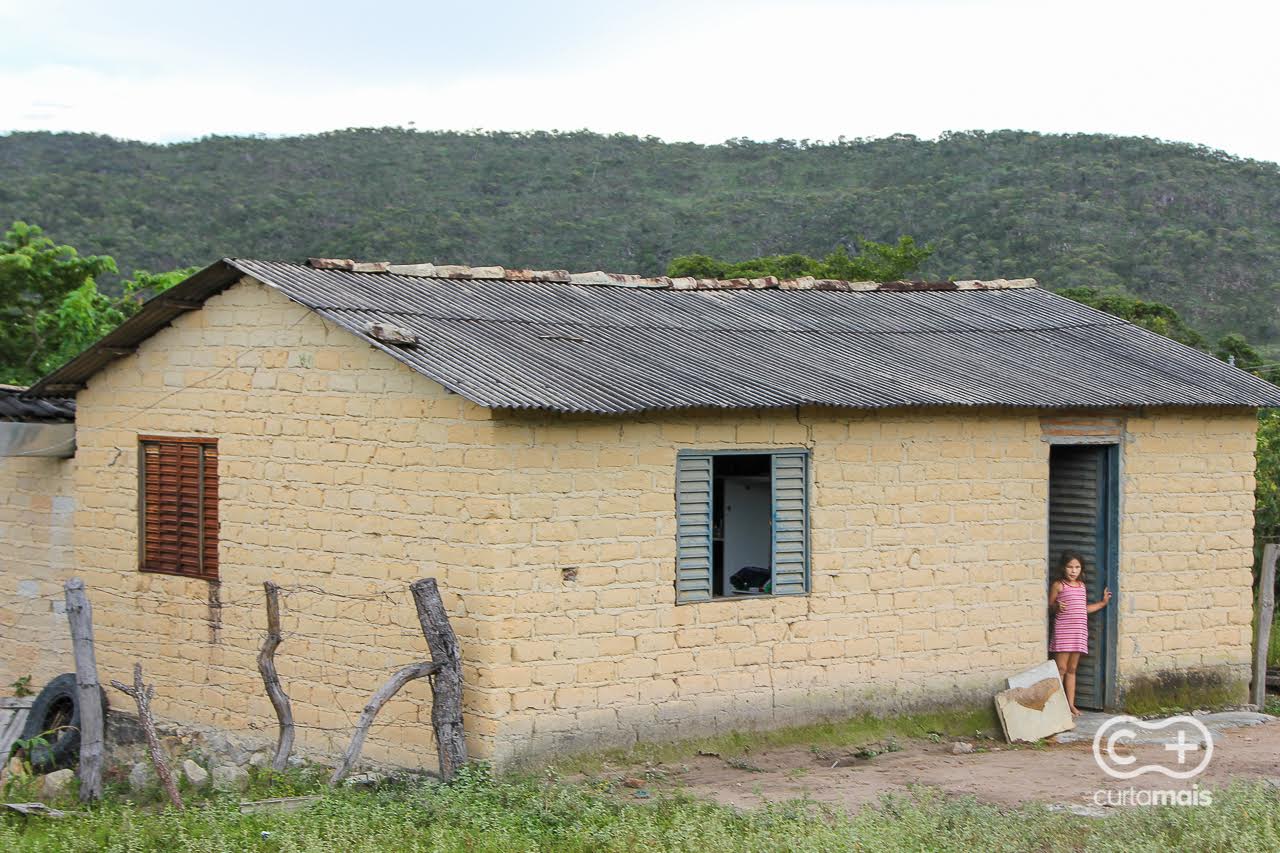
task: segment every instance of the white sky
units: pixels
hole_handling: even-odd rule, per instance
[[[1200,143],[1244,157],[1280,161],[1280,115],[1275,106],[1280,78],[1280,3],[1231,0],[1208,2],[921,0],[837,2],[773,2],[701,0],[634,2],[437,2],[221,0],[215,3],[132,0],[84,2],[0,0],[0,130],[72,130],[154,141],[184,140],[211,134],[298,134],[356,126],[413,125],[421,129],[589,129],[709,143],[735,137],[827,140],[903,132],[931,138],[946,130],[1015,128],[1048,132],[1106,132]]]

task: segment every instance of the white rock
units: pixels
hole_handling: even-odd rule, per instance
[[[187,759],[182,762],[181,767],[182,774],[193,787],[201,787],[209,783],[209,773],[192,759]]]
[[[148,762],[139,762],[134,764],[129,773],[128,780],[130,789],[136,792],[141,790],[156,782],[156,777],[152,765]]]
[[[975,750],[973,744],[962,742],[954,742],[951,747],[951,752],[953,755],[972,754]]]
[[[221,765],[213,768],[212,773],[212,783],[214,788],[219,791],[242,790],[248,783],[248,773],[245,768],[234,765]]]
[[[346,779],[346,784],[353,786],[370,786],[379,784],[387,778],[384,774],[370,771],[365,773],[355,774]]]
[[[270,766],[271,762],[271,757],[265,752],[256,752],[249,759],[249,765],[256,768],[265,768]]]
[[[45,799],[55,799],[64,794],[68,786],[74,777],[74,771],[70,769],[61,769],[45,775],[42,779],[42,793]]]

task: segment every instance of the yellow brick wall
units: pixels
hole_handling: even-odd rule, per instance
[[[536,503],[526,505],[531,527],[510,545],[519,568],[480,580],[497,595],[508,584],[507,604],[488,604],[479,630],[514,640],[511,665],[493,672],[512,693],[498,754],[514,760],[560,750],[959,701],[984,700],[1010,674],[1046,658],[1046,551],[1049,450],[1035,412],[953,411],[846,413],[804,409],[782,413],[715,413],[606,422],[534,417],[533,477],[573,476],[539,483]],[[1254,421],[1251,413],[1167,411],[1130,420],[1122,452],[1123,486],[1119,582],[1119,679],[1187,667],[1224,666],[1238,680],[1246,676],[1249,638]],[[801,445],[812,449],[812,593],[802,598],[751,599],[674,606],[674,461],[680,448],[769,448]],[[577,567],[575,581],[561,579],[565,567]]]
[[[48,458],[0,458],[0,649],[0,695],[11,695],[10,683],[26,674],[31,676],[32,689],[38,690],[53,676],[74,669],[63,599],[63,583],[71,576],[73,563],[72,524],[75,507],[71,460]]]
[[[301,725],[301,751],[330,756],[339,751],[370,692],[397,666],[425,655],[406,585],[418,576],[438,577],[463,650],[466,722],[473,753],[502,763],[569,749],[983,698],[1008,674],[1044,659],[1048,457],[1037,412],[983,410],[858,412],[812,409],[598,418],[492,412],[453,395],[266,288],[250,281],[215,297],[94,378],[79,396],[75,553],[96,607],[103,676],[120,678],[140,658],[158,683],[157,712],[170,720],[219,727],[267,744],[275,722],[253,664],[263,627],[260,582],[271,578],[289,588],[279,667]],[[1247,661],[1253,420],[1237,413],[1163,413],[1130,419],[1123,450],[1120,678],[1168,668]],[[813,593],[799,597],[674,604],[674,473],[679,449],[811,448]],[[151,433],[215,435],[219,440],[222,516],[221,585],[137,572],[136,436]],[[392,764],[433,766],[428,685],[415,682],[384,710],[365,755]]]
[[[512,508],[526,531],[510,545],[513,569],[486,577],[495,599],[478,618],[481,633],[513,639],[511,664],[493,673],[511,693],[511,710],[503,725],[503,757],[518,758],[559,748],[674,737],[744,726],[778,725],[910,705],[940,704],[982,696],[1004,675],[1044,657],[1044,567],[1048,453],[1035,418],[1024,414],[935,412],[901,413],[790,410],[764,413],[717,413],[592,422],[545,418],[535,424],[535,457],[527,461],[536,492]],[[674,463],[679,448],[767,448],[805,446],[812,450],[812,595],[674,605]],[[561,569],[578,567],[576,581],[564,582]]]
[[[1121,683],[1138,675],[1191,667],[1223,667],[1239,681],[1248,680],[1251,666],[1252,562],[1256,418],[1252,412],[1171,412],[1128,420],[1122,459],[1124,487],[1122,509],[1118,663]]]
[[[465,600],[487,558],[471,544],[488,502],[476,497],[494,489],[503,476],[464,472],[464,458],[475,451],[449,437],[475,413],[446,391],[264,286],[249,281],[209,300],[203,310],[187,313],[93,378],[78,397],[74,551],[94,607],[101,678],[126,680],[136,659],[157,687],[155,711],[162,720],[221,729],[249,742],[272,743],[276,721],[259,679],[255,659],[265,625],[262,582],[271,579],[287,587],[283,603],[285,639],[276,660],[299,726],[299,753],[330,756],[343,750],[365,701],[398,667],[428,657],[407,584],[424,575],[438,578],[467,662],[465,706],[472,751],[482,757],[490,753],[496,721],[483,677],[486,658]],[[219,442],[221,583],[138,572],[137,445],[141,434],[216,436]],[[434,767],[429,687],[425,680],[411,683],[382,710],[364,754],[374,761]]]

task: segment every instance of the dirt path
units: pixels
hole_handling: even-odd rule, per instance
[[[666,775],[649,786],[656,789],[682,789],[694,795],[741,807],[804,797],[853,809],[877,801],[886,792],[905,792],[910,785],[930,786],[952,795],[971,795],[985,802],[1008,805],[1035,802],[1091,805],[1096,791],[1135,788],[1185,789],[1195,784],[1211,788],[1223,787],[1233,779],[1259,779],[1280,776],[1280,722],[1224,731],[1206,771],[1196,779],[1179,783],[1156,774],[1122,782],[1106,775],[1095,763],[1090,743],[1056,744],[1035,748],[992,747],[990,751],[953,756],[950,743],[902,742],[903,751],[887,753],[843,767],[830,766],[844,754],[799,747],[764,751],[728,761],[715,756],[699,756],[687,762],[660,768]],[[1140,763],[1167,761],[1169,754],[1161,745],[1143,745],[1130,750]]]

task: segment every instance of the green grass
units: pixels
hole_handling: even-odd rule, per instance
[[[1268,667],[1275,667],[1280,666],[1280,618],[1276,618],[1272,623],[1270,631],[1270,638],[1268,650]]]
[[[1212,668],[1171,670],[1136,677],[1125,685],[1123,699],[1125,711],[1140,717],[1168,714],[1199,709],[1213,710],[1237,705],[1248,700],[1248,683],[1228,679],[1222,671]]]
[[[1000,732],[1000,725],[993,706],[879,717],[867,714],[841,721],[761,731],[736,731],[721,735],[666,743],[640,743],[626,749],[606,750],[567,757],[553,763],[550,769],[559,774],[594,773],[606,765],[615,766],[649,765],[683,761],[700,753],[713,753],[726,757],[743,755],[767,749],[801,746],[820,748],[856,748],[893,737],[926,738],[930,735],[997,737]]]
[[[58,821],[12,815],[0,818],[0,849],[11,851],[163,851],[167,853],[230,851],[344,851],[553,851],[571,853],[590,851],[810,851],[881,850],[1140,851],[1144,850],[1257,851],[1280,849],[1280,801],[1267,786],[1237,786],[1217,794],[1213,807],[1135,808],[1099,821],[1048,812],[1035,804],[1010,811],[920,789],[907,796],[889,797],[852,815],[804,800],[741,811],[676,794],[636,803],[598,786],[573,785],[525,777],[496,780],[479,768],[466,771],[453,785],[421,784],[390,786],[377,791],[331,790],[311,809],[291,814],[239,814],[234,798],[224,797],[193,805],[184,812],[115,802]]]

